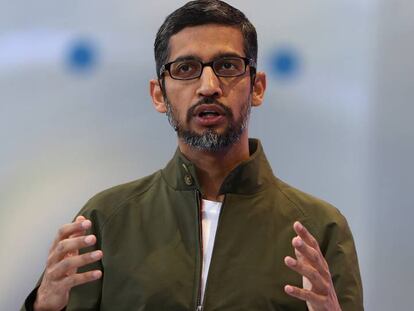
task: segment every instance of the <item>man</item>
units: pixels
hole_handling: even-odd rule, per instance
[[[256,72],[257,38],[255,28],[240,11],[219,0],[191,1],[168,16],[158,33],[155,43],[155,55],[158,79],[150,81],[150,91],[156,111],[166,114],[178,137],[178,150],[165,168],[145,178],[104,191],[89,201],[74,222],[61,227],[50,251],[45,271],[39,285],[28,298],[23,308],[41,310],[149,310],[363,310],[361,282],[353,240],[345,219],[337,210],[328,204],[292,188],[275,177],[266,159],[259,141],[248,138],[248,124],[251,107],[258,107],[263,101],[266,85],[264,72]]]

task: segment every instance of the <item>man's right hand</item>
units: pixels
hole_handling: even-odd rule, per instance
[[[50,250],[45,271],[39,288],[38,289],[36,299],[34,306],[34,311],[49,310],[61,310],[67,305],[69,298],[69,294],[72,287],[99,279],[102,275],[101,270],[95,270],[82,273],[77,273],[77,269],[88,264],[95,262],[101,259],[103,255],[102,250],[97,250],[79,255],[79,250],[86,247],[96,244],[96,237],[92,235],[85,236],[86,232],[92,225],[91,221],[82,216],[78,216],[74,222],[69,224],[63,225],[59,230]]]

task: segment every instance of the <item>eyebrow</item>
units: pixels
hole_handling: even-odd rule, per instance
[[[233,52],[222,52],[214,55],[210,61],[214,61],[214,60],[226,57],[239,57],[243,58],[246,56],[242,56],[237,53]],[[193,60],[202,61],[201,58],[193,55],[185,55],[181,56],[170,62],[184,61]]]

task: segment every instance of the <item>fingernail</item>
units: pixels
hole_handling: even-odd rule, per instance
[[[296,225],[298,230],[302,230],[303,229],[303,225],[298,221],[297,220]]]
[[[94,259],[98,259],[100,257],[101,253],[100,251],[95,251],[91,253],[91,257]]]
[[[295,240],[296,247],[297,246],[299,247],[303,245],[303,242],[298,236]]]
[[[285,259],[285,262],[290,266],[294,266],[296,265],[296,261],[292,258],[288,257]]]
[[[88,245],[93,243],[94,241],[94,236],[92,235],[88,235],[90,236],[87,236],[84,240],[87,245],[88,243]]]
[[[93,274],[92,274],[95,279],[97,279],[101,277],[101,271],[94,271]]]
[[[90,227],[91,223],[89,220],[86,220],[82,222],[81,225],[84,229],[88,229]]]
[[[290,286],[289,285],[285,286],[285,288],[286,292],[291,293],[293,292],[293,288]]]

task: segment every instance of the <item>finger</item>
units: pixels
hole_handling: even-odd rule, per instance
[[[90,252],[80,255],[68,257],[65,258],[56,264],[56,265],[50,273],[50,278],[54,280],[58,280],[68,275],[68,273],[86,265],[97,261],[102,258],[103,254],[101,250]]]
[[[87,235],[89,236],[70,237],[72,238],[65,239],[59,242],[49,257],[48,264],[52,264],[57,262],[63,259],[67,255],[73,256],[78,254],[79,249],[94,245],[96,242],[96,237],[93,235]]]
[[[329,288],[329,284],[319,272],[314,268],[310,265],[303,262],[304,261],[296,260],[288,255],[284,260],[285,263],[289,268],[298,273],[302,276],[308,279],[312,285],[312,291],[320,294],[327,295]]]
[[[310,302],[312,304],[316,304],[314,305],[320,304],[323,302],[323,298],[315,293],[311,291],[293,286],[287,284],[284,288],[285,292],[289,295],[304,301]]]
[[[78,215],[80,216],[77,216],[74,222],[80,222],[84,220],[86,220],[86,218],[82,215]]]
[[[86,234],[87,230],[81,230],[83,231],[79,231],[75,233],[70,235],[69,238],[79,237],[80,236],[84,236]]]
[[[69,236],[70,237],[75,237],[83,235],[85,235],[86,231],[86,228],[85,230],[77,232]],[[80,215],[81,216],[77,216],[74,222],[81,222],[87,219],[84,216]]]
[[[329,268],[327,263],[320,249],[318,241],[316,240],[312,234],[308,231],[306,227],[302,225],[298,220],[294,224],[294,230],[303,241],[312,248],[318,253],[317,259],[315,254],[310,254],[311,257],[312,255],[314,260],[318,259],[320,265],[324,267],[325,272],[329,271]],[[322,273],[322,270],[319,271]]]
[[[90,271],[78,274],[74,274],[69,276],[65,278],[64,282],[64,286],[68,289],[72,289],[71,288],[76,286],[94,281],[100,279],[102,276],[102,271],[98,270],[92,270],[94,271]]]
[[[315,249],[319,250],[319,245],[317,241],[313,236],[306,228],[306,227],[302,225],[299,221],[296,221],[293,226],[294,229],[297,234],[309,245]]]
[[[70,236],[77,233],[82,232],[90,228],[92,224],[90,220],[85,219],[81,221],[75,221],[75,222],[63,225],[58,231],[57,235],[52,246],[52,249],[62,240],[69,237]]]
[[[312,247],[305,243],[305,241],[300,237],[296,237],[292,239],[292,244],[295,249],[295,253],[300,260],[304,260],[308,262],[325,277],[330,277],[329,273],[329,269],[325,259],[322,255],[319,250],[316,250]]]

